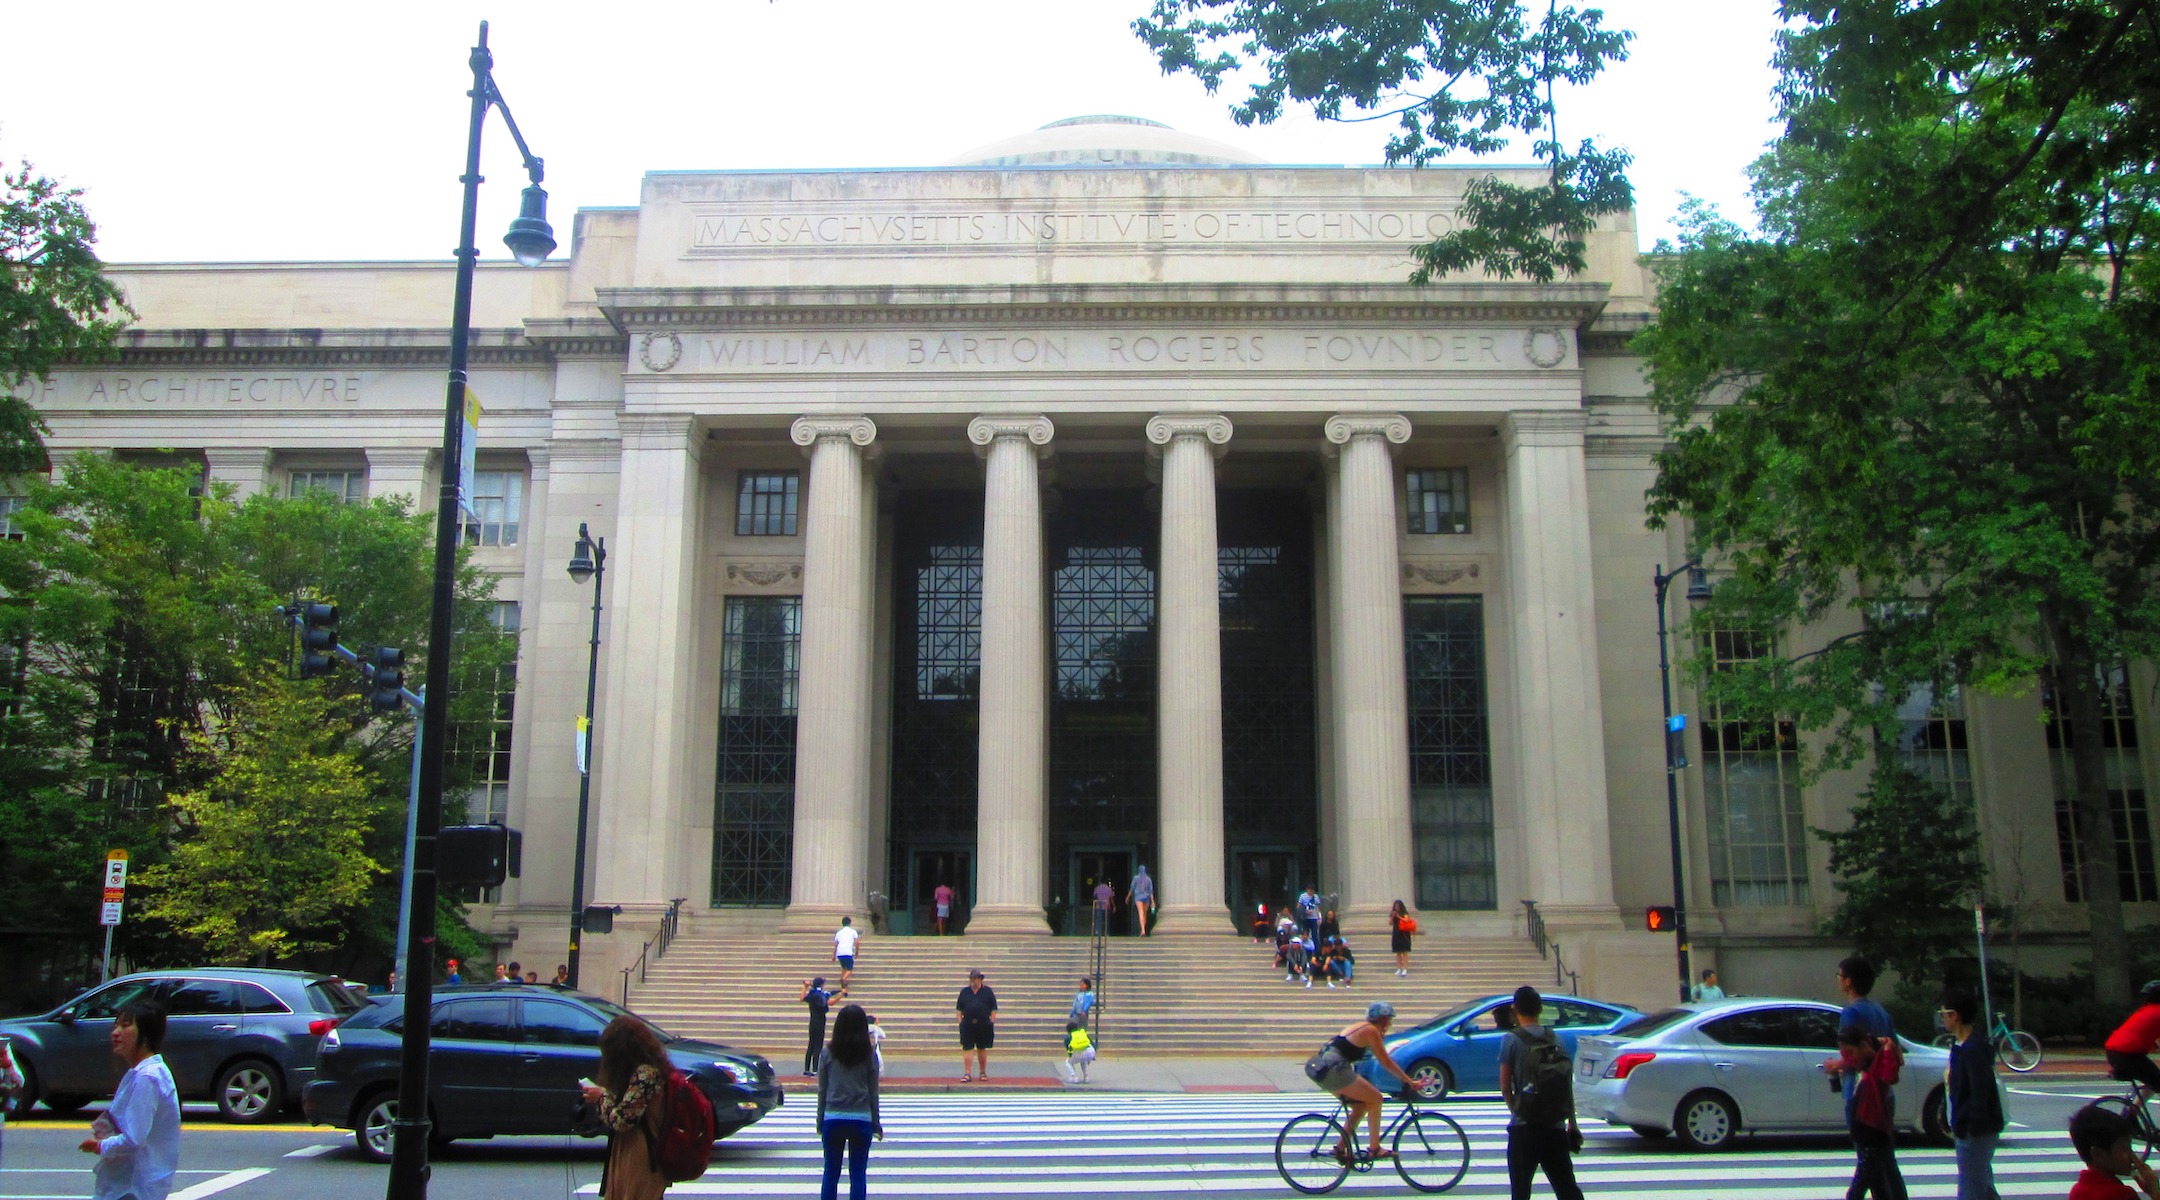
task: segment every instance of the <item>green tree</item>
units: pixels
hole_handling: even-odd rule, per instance
[[[11,392],[30,379],[45,379],[58,361],[94,359],[108,352],[125,318],[133,315],[92,249],[97,232],[81,203],[81,189],[65,189],[24,163],[12,171],[0,165],[0,475],[44,469],[43,421],[29,404]]]
[[[1969,903],[1984,882],[1976,817],[1971,803],[1929,783],[1889,755],[1881,755],[1844,831],[1812,830],[1830,848],[1829,866],[1843,901],[1823,926],[1823,933],[1843,939],[1877,965],[1899,973],[1901,994],[1922,995],[1943,982],[1943,962],[1967,947],[1972,927]]]
[[[339,921],[358,909],[382,867],[364,851],[365,834],[380,816],[369,811],[370,788],[357,761],[341,744],[336,715],[324,690],[286,676],[267,663],[231,696],[231,724],[192,735],[218,767],[206,788],[169,797],[179,832],[169,858],[141,872],[136,881],[146,897],[142,915],[166,923],[217,962],[262,964],[336,946]]]
[[[1133,22],[1134,32],[1155,52],[1166,74],[1189,72],[1213,95],[1225,80],[1250,67],[1262,76],[1229,111],[1239,125],[1271,124],[1294,102],[1326,121],[1394,123],[1383,152],[1389,165],[1422,166],[1452,154],[1490,155],[1508,148],[1515,133],[1528,136],[1548,178],[1529,186],[1490,175],[1468,185],[1461,207],[1466,226],[1415,249],[1415,282],[1477,267],[1505,279],[1520,275],[1542,283],[1585,270],[1586,237],[1599,217],[1626,212],[1633,203],[1627,152],[1586,139],[1568,149],[1558,131],[1554,84],[1582,84],[1625,55],[1630,33],[1605,27],[1600,9],[1511,0],[1155,0],[1150,15]]]
[[[2052,692],[2066,749],[2098,995],[2127,1003],[2130,985],[2099,687],[2103,671],[2160,651],[2160,455],[2150,431],[2160,411],[2160,318],[2151,289],[2160,138],[2160,32],[2150,2],[1954,0],[1924,5],[1786,3],[1796,25],[1779,47],[1786,134],[1753,169],[1761,233],[1749,233],[1701,208],[1687,213],[1681,243],[1660,264],[1659,318],[1639,338],[1657,405],[1673,432],[1650,497],[1654,521],[1680,520],[1727,577],[1700,621],[1783,632],[1857,616],[1866,631],[1801,662],[1768,658],[1710,681],[1725,703],[1776,709],[1829,736],[1822,763],[1853,763],[1893,727],[1898,703],[1918,687]]]
[[[99,455],[71,459],[57,484],[34,484],[16,520],[25,537],[0,543],[0,644],[9,647],[14,669],[0,676],[0,819],[12,835],[0,843],[0,904],[19,928],[84,928],[96,911],[97,863],[111,846],[127,848],[144,868],[161,862],[174,838],[164,797],[214,792],[228,750],[215,733],[240,727],[239,702],[290,659],[293,631],[271,611],[301,592],[341,605],[344,642],[363,650],[385,644],[405,647],[418,674],[430,595],[432,524],[398,500],[346,505],[327,495],[257,496],[235,505],[228,487],[213,484],[204,496],[195,470],[148,469]],[[367,792],[364,855],[386,865],[400,862],[413,719],[369,712],[357,673],[341,668],[328,678],[297,684],[323,697],[336,751],[358,764]],[[461,559],[451,717],[454,731],[493,716],[497,675],[514,660],[515,642],[492,621],[492,579]],[[338,919],[344,954],[324,964],[343,968],[386,950],[394,939],[398,881],[394,873],[377,881],[358,908]],[[130,921],[120,931],[121,949],[139,962],[172,961],[202,952],[201,944],[161,923]],[[455,798],[473,777],[470,758],[446,763],[446,790]],[[305,941],[320,941],[314,929],[292,928]],[[447,920],[462,929],[454,904]]]

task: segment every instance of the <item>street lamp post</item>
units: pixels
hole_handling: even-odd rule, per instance
[[[579,759],[580,778],[567,964],[569,986],[576,987],[579,982],[581,943],[584,930],[585,882],[588,820],[590,796],[591,742],[597,682],[597,655],[600,645],[601,593],[606,555],[604,538],[592,539],[585,523],[581,523],[577,543],[567,570],[574,581],[581,585],[590,580],[593,585],[592,622],[588,668],[588,680]]]
[[[425,1200],[427,1184],[429,1061],[435,914],[437,902],[436,844],[441,822],[444,747],[447,739],[462,454],[473,281],[478,253],[475,242],[482,131],[490,108],[499,109],[523,158],[530,182],[522,194],[521,211],[504,240],[520,265],[537,266],[557,245],[545,217],[542,161],[530,152],[493,80],[485,21],[469,57],[473,78],[453,308],[424,695],[430,698],[422,713],[418,797],[413,816],[411,904],[402,972],[405,982],[399,1099],[387,1193],[389,1200]]]
[[[1662,706],[1666,733],[1665,761],[1676,952],[1680,1002],[1688,1002],[1691,994],[1691,952],[1687,922],[1678,776],[1679,766],[1672,751],[1671,731],[1673,714],[1671,694],[1667,618],[1667,592],[1672,581],[1685,573],[1690,577],[1686,594],[1689,600],[1706,600],[1711,590],[1699,567],[1700,559],[1693,559],[1667,574],[1659,563],[1654,574]]]

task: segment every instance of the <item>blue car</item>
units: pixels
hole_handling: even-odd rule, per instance
[[[1410,1076],[1421,1100],[1437,1100],[1453,1092],[1497,1092],[1500,1045],[1512,1024],[1512,994],[1478,998],[1413,1026],[1398,1025],[1385,1040],[1390,1054]],[[1630,1007],[1558,993],[1540,993],[1544,1001],[1543,1025],[1555,1031],[1572,1057],[1578,1036],[1604,1034],[1644,1014]],[[1369,1056],[1357,1069],[1386,1094],[1399,1094],[1404,1086]]]

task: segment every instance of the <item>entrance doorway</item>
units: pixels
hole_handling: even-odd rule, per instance
[[[964,929],[972,903],[974,887],[973,854],[969,849],[949,849],[919,849],[910,851],[906,910],[910,917],[913,933],[919,935],[937,935],[935,893],[940,884],[950,886],[956,895],[945,931],[947,935],[959,934]]]
[[[1298,853],[1289,849],[1233,851],[1232,902],[1240,930],[1254,933],[1256,920],[1263,918],[1259,908],[1265,905],[1264,919],[1270,927],[1278,913],[1291,902],[1301,886]]]
[[[1064,932],[1083,936],[1092,935],[1093,896],[1098,883],[1108,882],[1116,896],[1115,909],[1109,916],[1108,931],[1112,936],[1136,932],[1128,895],[1136,865],[1136,851],[1133,847],[1074,849],[1071,853],[1071,879],[1073,883],[1073,900]]]

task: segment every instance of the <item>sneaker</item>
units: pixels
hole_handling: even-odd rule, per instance
[[[1308,990],[1312,988],[1312,982],[1309,978],[1304,982],[1304,987]]]
[[[1330,980],[1327,984],[1328,990],[1335,990],[1337,987],[1336,981]]]
[[[1286,973],[1284,980],[1286,982],[1294,982],[1295,979],[1294,974]]]

